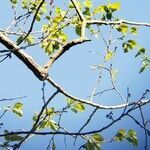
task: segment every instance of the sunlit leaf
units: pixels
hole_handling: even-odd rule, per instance
[[[121,141],[125,139],[126,135],[126,131],[124,129],[120,129],[120,131],[119,129],[115,137],[116,142],[117,141]]]
[[[116,11],[120,9],[120,2],[114,2],[116,3],[112,3],[108,5],[108,7],[112,12]]]
[[[95,143],[96,143],[100,144],[103,140],[104,142],[104,140],[103,136],[97,133],[96,133],[92,135],[93,140],[94,138]]]
[[[130,31],[133,35],[137,35],[138,32],[137,27],[131,27],[131,31]]]
[[[76,103],[73,108],[76,110],[81,112],[85,110],[85,108],[83,104],[81,103]]]
[[[130,129],[127,134],[127,138],[126,138],[129,142],[135,146],[136,146],[138,145],[138,141],[136,133],[134,130]]]
[[[115,26],[115,27],[117,30],[118,31],[123,33],[124,34],[128,32],[128,26],[126,24],[122,24],[118,26]]]
[[[74,100],[70,98],[65,99],[67,100],[67,103],[69,106],[73,104],[74,102],[75,104],[75,100]]]
[[[112,59],[114,53],[112,51],[108,51],[105,57],[105,60],[109,60]]]
[[[55,131],[58,130],[59,127],[55,121],[51,120],[50,119],[49,126],[50,128]]]
[[[19,102],[15,103],[15,104],[12,109],[12,110],[17,116],[22,117],[23,113],[22,108],[23,110],[23,104]]]
[[[83,5],[88,8],[91,8],[93,5],[92,1],[90,0],[85,0]]]
[[[130,46],[131,49],[135,48],[137,45],[136,41],[134,40],[129,40],[127,41]]]

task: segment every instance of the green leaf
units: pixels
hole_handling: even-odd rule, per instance
[[[12,109],[12,110],[17,116],[22,117],[23,115],[23,110],[22,112],[23,106],[23,104],[19,102],[15,103],[15,104]]]
[[[136,134],[136,132],[134,130],[130,129],[127,134],[127,138],[126,138],[129,142],[135,146],[139,145],[138,144],[138,140]]]
[[[126,53],[130,50],[131,50],[137,46],[137,45],[136,41],[132,40],[128,40],[128,41],[123,43],[122,46],[123,48],[125,53]]]
[[[91,16],[90,9],[86,7],[85,10],[84,12],[83,10],[83,14],[87,16]]]
[[[22,41],[23,37],[24,36],[19,36],[17,40],[16,41],[17,45],[18,44]]]
[[[112,13],[110,12],[106,14],[106,18],[109,20],[113,19],[112,18]]]
[[[114,2],[116,3],[109,4],[108,7],[112,12],[116,11],[120,9],[120,2]]]
[[[72,9],[74,8],[74,5],[71,3],[69,3],[69,8]]]
[[[38,13],[36,16],[36,21],[40,22],[41,20],[41,15]]]
[[[43,112],[48,116],[52,116],[56,114],[54,111],[54,107],[50,108],[45,108],[47,109]]]
[[[118,32],[122,32],[124,34],[128,32],[128,26],[126,24],[122,24],[118,26],[115,26],[115,28],[116,28]]]
[[[123,50],[124,48],[124,53],[127,53],[129,50],[128,44],[125,42],[122,44]]]
[[[85,149],[88,150],[101,150],[100,144],[98,144],[90,140],[89,139],[85,145]]]
[[[51,120],[50,119],[49,126],[50,128],[55,131],[58,130],[59,127],[55,121]]]
[[[107,10],[107,6],[103,5],[102,5],[100,6],[99,6],[95,8],[94,9],[93,13],[95,14],[99,13],[103,13]]]
[[[92,137],[95,143],[100,144],[103,140],[104,142],[104,140],[103,136],[97,133],[96,133],[92,135]]]
[[[131,29],[130,33],[134,34],[132,35],[137,35],[138,33],[138,31],[136,27],[131,27]]]
[[[135,57],[136,57],[142,54],[145,54],[146,50],[145,48],[141,47],[138,49],[137,55],[136,53]]]
[[[29,35],[25,40],[26,43],[27,41],[28,45],[30,45],[34,43],[34,39],[33,36]]]
[[[75,100],[74,100],[70,98],[65,99],[67,100],[67,103],[69,106],[73,104],[74,102],[75,104]]]
[[[6,141],[14,142],[15,141],[21,141],[25,138],[16,134],[12,134],[14,135],[6,135],[5,138]],[[6,134],[10,132],[8,130],[4,130],[5,134]]]
[[[47,127],[49,127],[49,121],[47,120],[43,120],[45,121],[42,121],[38,127],[39,130],[41,130]]]
[[[83,112],[85,109],[84,105],[81,103],[76,103],[73,108],[77,111]]]
[[[37,113],[34,113],[34,114],[32,118],[33,121],[36,121],[37,119]]]
[[[127,41],[130,46],[131,49],[135,48],[137,45],[136,41],[134,40],[129,40]]]
[[[85,0],[83,4],[86,8],[91,8],[93,5],[92,1],[90,0]]]
[[[126,135],[126,131],[124,129],[120,129],[120,131],[119,129],[115,137],[116,142],[117,141],[121,141],[125,139]]]
[[[80,27],[79,25],[75,27],[75,31],[78,36],[81,36],[81,25]]]
[[[18,0],[10,0],[10,1],[13,5],[17,4]]]
[[[113,56],[114,53],[112,51],[108,51],[105,57],[105,60],[110,60]]]

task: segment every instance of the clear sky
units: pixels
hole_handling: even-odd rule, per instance
[[[12,59],[8,59],[0,64],[0,99],[5,98],[9,98],[23,96],[28,96],[25,98],[20,100],[24,105],[24,114],[23,118],[19,119],[13,114],[10,112],[3,118],[4,126],[1,131],[7,128],[11,130],[18,129],[30,129],[33,112],[38,112],[42,104],[42,84],[23,63],[14,56],[13,55]],[[98,70],[92,70],[91,65],[97,65],[101,63],[101,57],[95,53],[100,52],[104,47],[103,42],[99,40],[95,40],[92,42],[74,47],[57,61],[52,68],[49,74],[54,80],[73,95],[84,98],[87,98],[91,93],[98,76]],[[135,50],[125,55],[120,47],[116,56],[113,62],[114,66],[118,70],[117,85],[125,97],[127,88],[128,86],[132,95],[131,99],[138,99],[146,89],[150,89],[149,78],[150,71],[146,71],[141,74],[138,73],[140,68],[141,63],[139,58],[135,59]],[[150,1],[148,0],[143,1],[139,0],[125,1],[121,1],[121,10],[116,15],[117,17],[131,21],[137,21],[150,22]],[[143,131],[132,121],[128,119],[123,119],[123,120],[114,125],[109,129],[101,134],[107,139],[115,135],[117,130],[123,128],[129,129],[134,128],[137,132],[139,139],[139,145],[138,149],[143,149],[143,144],[144,140]],[[65,127],[72,131],[77,131],[80,127],[81,123],[84,123],[92,110],[87,108],[87,112],[76,114],[70,112],[63,119]],[[0,2],[0,29],[5,29],[12,22],[12,14],[9,0],[4,0]],[[34,140],[30,140],[21,148],[24,150],[31,149],[44,150],[50,138],[48,137],[33,137]],[[97,115],[93,119],[86,130],[93,130],[103,126],[110,122],[105,116],[110,111],[98,111]],[[149,52],[150,46],[150,37],[149,39],[150,29],[142,26],[139,30],[139,34],[133,38],[137,40],[139,44],[146,48]],[[95,102],[100,102],[103,104],[121,104],[122,102],[115,93],[109,93],[95,98]],[[112,143],[105,144],[101,147],[105,150],[114,149],[130,150],[135,148],[127,142],[122,142],[120,143],[114,142]],[[26,51],[30,53],[42,66],[48,58],[39,47],[33,48],[35,49],[30,48]],[[60,109],[65,104],[64,97],[62,96],[57,96],[49,105]],[[58,150],[62,149],[62,144],[64,147],[64,138],[58,136],[56,141]],[[50,96],[54,90],[50,85],[46,84],[46,99]],[[108,82],[107,74],[99,88],[104,88],[109,87],[109,80]],[[67,136],[67,145],[66,149],[69,150],[74,149],[70,143],[74,140]],[[4,106],[9,105],[14,103],[14,101],[5,103],[3,102],[0,103],[1,108]],[[149,107],[146,107],[144,111],[147,119],[149,119],[148,112],[149,114]],[[105,4],[106,1],[97,1],[96,0],[96,5]],[[105,33],[102,34],[107,35],[107,29],[103,29]],[[77,145],[81,145],[82,141],[77,141]],[[138,120],[139,112],[135,112]],[[119,111],[113,111],[116,116]],[[0,49],[5,48],[0,45]]]

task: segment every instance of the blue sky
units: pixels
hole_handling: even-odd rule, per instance
[[[1,129],[9,128],[10,130],[17,129],[28,129],[31,125],[33,111],[37,113],[42,105],[42,84],[21,61],[14,56],[12,58],[5,61],[0,64],[0,85],[1,83],[0,98],[8,98],[22,96],[26,96],[28,97],[20,100],[24,105],[24,114],[23,118],[19,119],[13,114],[10,111],[2,121],[7,125]],[[55,63],[50,72],[51,77],[66,90],[73,95],[80,97],[87,98],[91,93],[98,76],[98,70],[92,70],[90,66],[96,65],[101,63],[101,57],[97,56],[95,52],[100,52],[104,46],[102,41],[96,40],[92,42],[74,47],[70,51],[65,54]],[[149,80],[149,70],[139,75],[140,64],[140,59],[135,59],[135,50],[125,55],[120,47],[116,58],[113,63],[116,69],[118,69],[117,85],[125,97],[127,88],[130,87],[130,91],[132,95],[132,99],[138,99],[144,91],[146,89],[150,89]],[[121,10],[115,16],[132,21],[137,21],[150,22],[150,12],[149,8],[150,4],[149,0],[142,1],[138,0],[131,1],[121,1]],[[121,128],[125,128],[127,129],[134,128],[137,132],[139,139],[139,147],[136,149],[143,149],[144,136],[143,135],[143,130],[137,127],[135,123],[128,119],[126,119],[119,122],[101,134],[107,139],[115,135],[117,130]],[[87,112],[79,114],[70,113],[63,118],[64,124],[67,127],[72,131],[77,131],[81,124],[85,122],[87,117],[91,110],[87,108]],[[7,0],[1,2],[0,9],[0,29],[5,29],[10,23],[12,18],[9,1]],[[48,137],[34,137],[33,140],[29,140],[22,148],[23,150],[32,149],[41,150],[45,148],[50,138]],[[86,130],[90,129],[93,130],[103,126],[109,122],[105,116],[110,111],[99,111]],[[138,35],[134,37],[138,42],[141,45],[149,51],[150,47],[149,42],[149,38],[150,32],[149,28],[141,27]],[[96,97],[94,102],[100,102],[103,104],[113,104],[122,103],[116,94],[110,92],[101,97]],[[131,150],[135,148],[127,142],[123,142],[119,143],[115,142],[102,145],[104,150],[109,150],[110,148]],[[38,48],[30,49],[26,51],[34,56],[34,57],[40,64],[44,64],[47,59],[42,49]],[[54,106],[60,109],[62,105],[65,105],[65,101],[63,96],[58,96],[51,102],[50,106]],[[48,98],[54,90],[50,85],[46,84],[46,97]],[[61,149],[64,142],[62,137],[58,137],[56,140],[58,150]],[[109,87],[109,82],[106,75],[100,87],[100,88]],[[68,137],[66,150],[74,149],[70,143],[74,140]],[[146,107],[144,111],[147,119],[149,119],[148,112],[150,107]],[[6,105],[13,104],[14,102],[0,104],[1,108]],[[96,1],[96,4],[103,4],[107,1]],[[80,145],[83,141],[79,140],[76,145]],[[115,116],[120,111],[115,111]],[[139,113],[136,111],[137,120]],[[0,46],[1,50],[5,47]],[[107,32],[107,28],[103,31]]]

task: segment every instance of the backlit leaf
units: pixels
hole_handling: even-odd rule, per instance
[[[108,5],[108,8],[113,12],[120,9],[120,2],[114,2],[116,3],[112,3]]]
[[[23,104],[19,102],[15,103],[15,104],[12,109],[12,110],[17,116],[22,117],[23,113],[22,108],[23,110]]]

